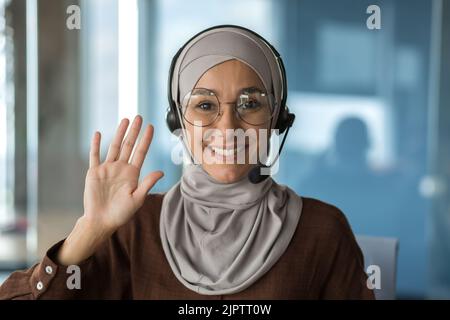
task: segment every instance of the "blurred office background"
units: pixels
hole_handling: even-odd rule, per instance
[[[165,126],[164,116],[167,106],[167,78],[170,61],[178,48],[194,34],[212,25],[237,24],[253,29],[274,44],[281,54],[286,66],[289,87],[288,106],[298,115],[281,158],[276,180],[296,190],[300,195],[314,197],[338,206],[346,215],[356,234],[399,238],[400,243],[397,277],[397,294],[399,298],[450,298],[450,2],[439,0],[356,1],[352,0],[198,0],[186,1],[164,0],[0,0],[0,281],[13,270],[27,267],[39,259],[52,244],[66,236],[83,210],[82,198],[90,138],[96,129],[103,133],[103,157],[120,118],[140,114],[155,126],[155,138],[141,175],[155,169],[163,169],[166,175],[152,191],[166,191],[180,178],[181,168],[170,161],[170,155],[176,142]],[[381,30],[368,30],[366,8],[373,3],[381,7]],[[66,27],[67,8],[76,4],[81,10],[81,30],[71,30]]]

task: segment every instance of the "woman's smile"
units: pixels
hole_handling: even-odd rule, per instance
[[[212,156],[217,160],[224,160],[228,162],[238,159],[238,156],[242,154],[243,160],[248,151],[248,144],[244,144],[240,143],[242,144],[238,144],[224,145],[222,146],[210,144],[204,147],[210,151]]]

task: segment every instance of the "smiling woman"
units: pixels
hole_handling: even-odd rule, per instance
[[[343,213],[335,207],[320,201],[300,196],[285,185],[280,185],[270,177],[254,181],[248,175],[265,160],[259,158],[256,164],[249,161],[251,154],[266,146],[271,134],[285,132],[292,123],[293,117],[286,106],[287,89],[283,63],[275,49],[263,38],[250,30],[237,26],[227,25],[210,28],[191,38],[174,57],[169,78],[169,101],[171,106],[167,115],[168,129],[179,134],[188,152],[197,147],[203,151],[200,159],[191,153],[192,163],[187,166],[179,182],[163,194],[147,194],[163,175],[160,171],[151,172],[139,184],[139,175],[154,134],[153,126],[146,125],[142,137],[137,141],[144,120],[139,116],[135,118],[127,135],[128,119],[122,120],[103,163],[100,159],[100,133],[96,132],[91,142],[90,161],[84,192],[84,213],[68,237],[51,247],[42,261],[28,270],[14,272],[0,288],[0,299],[66,298],[153,299],[201,299],[209,296],[215,299],[373,299],[373,292],[368,288],[361,251]],[[78,265],[81,276],[81,289],[73,290],[66,286],[68,275],[66,271],[68,265]],[[238,151],[246,154],[244,163],[203,163],[203,153],[206,149],[217,159],[235,160]],[[213,129],[226,140],[204,139],[203,131],[199,138],[187,139],[196,128]],[[249,142],[228,133],[249,131],[266,132]]]

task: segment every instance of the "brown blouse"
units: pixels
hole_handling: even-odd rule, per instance
[[[46,256],[38,263],[27,270],[14,272],[0,287],[0,299],[374,299],[373,291],[367,288],[362,254],[344,214],[335,207],[312,198],[303,198],[303,209],[297,229],[287,249],[275,265],[255,283],[243,291],[228,295],[202,295],[188,289],[176,278],[169,265],[162,248],[159,233],[160,210],[164,194],[148,194],[144,204],[130,221],[114,233],[112,237],[99,248],[97,252],[79,265],[81,289],[69,289],[67,282],[74,272],[54,262],[55,254],[64,240],[57,243],[47,251]]]

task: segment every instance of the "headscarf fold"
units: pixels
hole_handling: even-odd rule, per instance
[[[258,184],[253,184],[246,177],[236,182],[228,184],[217,182],[199,165],[190,164],[185,170],[180,182],[168,191],[163,200],[160,224],[160,232],[163,249],[170,266],[179,281],[188,288],[200,294],[211,295],[231,294],[244,290],[266,273],[278,260],[285,251],[296,229],[302,209],[302,199],[288,187],[277,184],[271,177]]]

